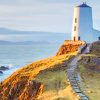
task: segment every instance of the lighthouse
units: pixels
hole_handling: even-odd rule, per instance
[[[87,42],[92,42],[97,40],[100,35],[100,31],[95,30],[94,28],[93,30],[93,24],[92,11],[92,7],[88,6],[84,1],[84,3],[80,5],[75,7],[74,10],[73,24],[72,27],[72,40],[77,41],[75,40],[80,40],[80,39]]]

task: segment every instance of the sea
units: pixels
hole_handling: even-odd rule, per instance
[[[4,73],[2,74],[0,74],[0,81],[2,81],[8,77],[12,74],[17,70],[23,67],[24,66],[36,61],[47,58],[51,57],[55,55],[56,55],[57,52],[59,48],[64,41],[65,40],[69,39],[70,37],[70,35],[63,33],[62,34],[58,33],[59,34],[55,33],[57,34],[52,34],[52,36],[50,34],[48,35],[43,34],[42,36],[41,38],[42,42],[44,40],[47,42],[40,43],[40,39],[39,37],[39,40],[37,39],[39,41],[39,43],[27,44],[28,45],[24,44],[19,45],[21,44],[16,44],[8,45],[10,44],[2,45],[0,43],[0,66],[6,66],[10,69],[2,72]],[[36,36],[35,38],[33,33],[33,40],[35,40],[36,38]],[[45,38],[43,40],[43,35],[44,35]],[[51,37],[49,37],[50,35]]]

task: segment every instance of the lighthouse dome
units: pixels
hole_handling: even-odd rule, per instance
[[[87,4],[83,2],[84,3],[76,7],[86,7],[91,8],[91,7],[87,5]]]

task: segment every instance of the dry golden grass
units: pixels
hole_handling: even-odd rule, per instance
[[[43,94],[38,97],[38,100],[45,100],[46,97],[46,100],[73,100],[74,97],[74,100],[78,100],[77,96],[75,95],[77,94],[74,94],[72,89],[67,80],[66,74],[65,70],[56,70],[52,72],[53,71],[48,70],[43,72],[42,72],[39,74],[37,76],[35,80],[42,83],[44,86],[45,87],[44,90]]]
[[[47,99],[46,100],[55,100],[59,99],[62,100],[67,99],[74,100],[71,98],[77,98],[76,95],[73,94],[71,88],[68,84],[66,76],[66,73],[67,67],[73,57],[73,55],[76,55],[76,53],[72,54],[63,55],[61,56],[57,56],[50,58],[38,61],[26,66],[21,69],[20,69],[13,74],[8,78],[1,83],[0,86],[0,96],[2,100],[7,100],[8,98],[12,99],[25,100],[29,100],[27,99],[33,100],[37,98],[37,96],[39,100],[45,100],[45,99],[42,98],[49,98]]]
[[[82,45],[86,43],[83,41],[78,41],[80,40],[76,41],[70,40],[66,40],[65,39],[64,44],[71,44],[75,45],[78,44],[82,44]]]

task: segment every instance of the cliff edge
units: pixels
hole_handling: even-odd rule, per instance
[[[50,100],[59,99],[63,98],[73,100],[72,98],[75,98],[75,94],[72,93],[72,90],[69,84],[66,79],[66,70],[68,66],[68,65],[73,58],[75,54],[66,54],[68,55],[64,55],[52,57],[50,58],[35,62],[20,69],[14,73],[8,78],[4,80],[4,81],[0,83],[0,100]]]
[[[73,100],[74,97],[74,100],[79,100],[79,97],[74,93],[72,88],[68,81],[66,74],[66,72],[69,67],[69,65],[72,60],[77,54],[78,47],[79,47],[86,42],[80,41],[65,41],[64,43],[59,50],[59,51],[57,54],[57,56],[52,57],[42,60],[38,61],[23,67],[23,68],[15,72],[9,77],[2,82],[0,84],[0,100],[38,100],[59,100],[57,99],[66,100]],[[91,47],[91,53],[89,54],[84,55],[84,56],[91,55],[93,56],[95,51],[95,57],[96,56],[97,57],[99,53],[100,53],[98,48],[100,46],[96,45],[99,43],[97,43]],[[85,67],[83,63],[85,63],[85,62],[82,57],[79,61],[81,67],[81,64],[83,69]],[[83,74],[83,72],[82,71],[82,77],[88,77],[87,74],[88,73]],[[81,73],[81,69],[80,67],[80,71]],[[98,49],[98,52],[96,52],[97,51]]]
[[[78,51],[78,48],[84,44],[86,42],[82,41],[75,41],[69,40],[65,40],[64,42],[58,51],[56,55],[59,56],[59,55],[68,54],[69,53]]]

